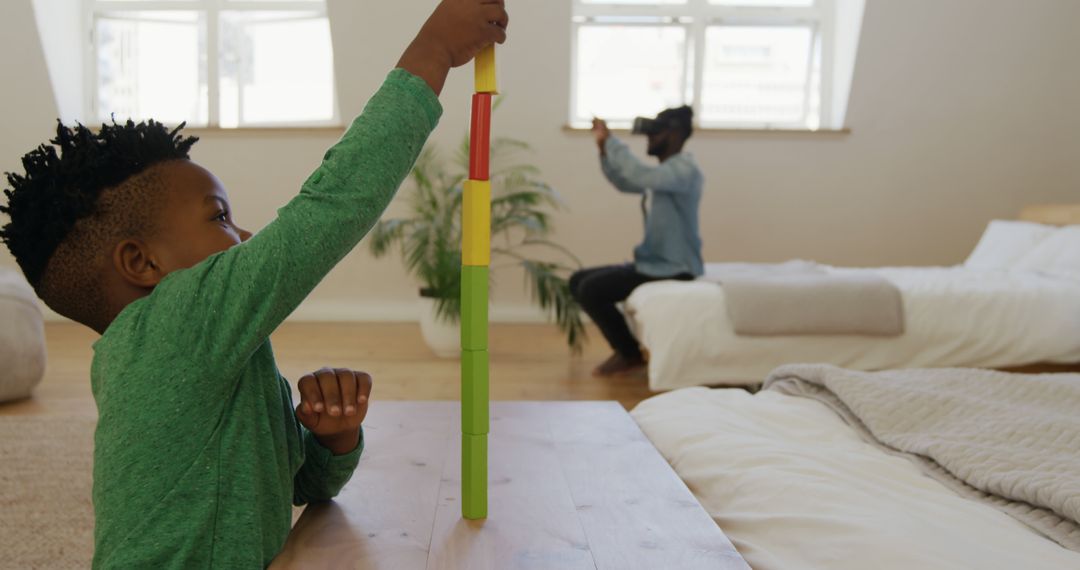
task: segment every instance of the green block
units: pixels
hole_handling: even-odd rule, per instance
[[[487,351],[470,351],[466,350],[461,353],[461,384],[462,430],[463,434],[476,435],[481,435],[489,433],[489,356]]]
[[[486,350],[488,346],[488,280],[489,272],[487,266],[463,266],[461,276],[461,342],[463,350]]]
[[[464,518],[472,520],[487,518],[487,435],[462,435],[462,514]]]

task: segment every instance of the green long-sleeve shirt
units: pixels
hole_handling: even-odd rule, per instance
[[[387,207],[443,112],[436,96],[422,79],[396,69],[301,189],[298,196],[278,211],[278,218],[245,243],[210,257],[193,268],[171,273],[150,294],[125,308],[93,347],[92,388],[100,416],[95,438],[93,502],[96,516],[94,568],[220,569],[264,568],[282,548],[291,526],[291,505],[333,498],[348,480],[359,460],[363,442],[350,454],[335,457],[296,421],[289,385],[278,372],[268,337],[331,269],[360,241]]]

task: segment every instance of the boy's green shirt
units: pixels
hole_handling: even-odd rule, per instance
[[[169,274],[150,295],[127,306],[93,347],[92,388],[100,416],[95,439],[93,500],[96,518],[94,568],[265,568],[282,547],[290,530],[292,506],[331,498],[340,491],[357,465],[364,442],[348,455],[332,456],[295,418],[290,388],[276,367],[268,336],[373,226],[410,170],[443,111],[436,96],[423,80],[400,69],[393,71],[359,117],[304,184],[298,196],[278,211],[278,218],[245,243],[210,257],[193,268]]]

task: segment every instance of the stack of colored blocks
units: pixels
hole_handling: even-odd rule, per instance
[[[461,361],[462,444],[462,514],[465,519],[482,519],[487,517],[487,444],[490,423],[489,414],[488,292],[490,255],[491,184],[489,167],[492,96],[496,91],[495,54],[493,45],[479,54],[475,62],[476,92],[473,97],[470,142],[470,171],[464,189],[462,230],[461,317],[462,356]]]

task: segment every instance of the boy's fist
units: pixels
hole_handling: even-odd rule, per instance
[[[297,382],[301,400],[296,409],[297,419],[329,449],[337,454],[346,453],[355,447],[360,426],[367,413],[373,378],[367,373],[343,369],[324,368],[304,376]]]
[[[509,19],[504,0],[442,0],[419,33],[417,40],[424,40],[446,51],[450,67],[457,67],[468,63],[483,49],[492,44],[505,42]]]
[[[480,51],[494,43],[505,43],[509,17],[503,0],[442,0],[425,23],[416,37],[401,57],[398,66],[424,79],[437,95],[441,92],[449,69],[461,66],[472,60]]]

